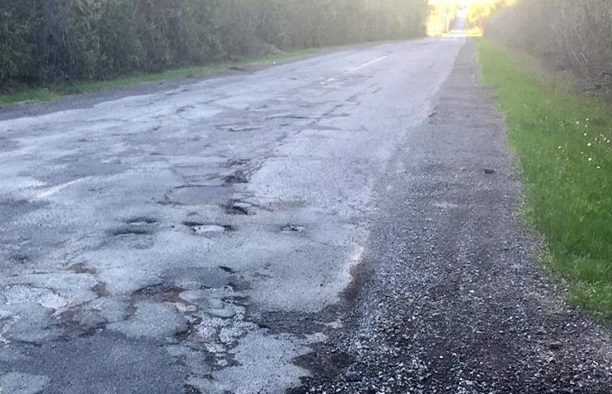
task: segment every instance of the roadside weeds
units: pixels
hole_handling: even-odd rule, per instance
[[[478,51],[485,82],[495,88],[499,106],[507,119],[510,144],[519,160],[526,187],[526,218],[545,238],[550,253],[545,262],[565,279],[569,285],[568,302],[586,309],[599,319],[612,320],[612,105],[598,98],[568,91],[555,85],[554,78],[546,78],[544,82],[539,74],[518,62],[501,48],[484,39],[478,42]]]
[[[159,73],[147,74],[138,74],[110,80],[85,81],[72,84],[59,84],[46,87],[26,89],[7,94],[0,94],[0,108],[10,104],[20,104],[51,101],[66,96],[107,90],[124,88],[145,83],[158,82],[181,78],[194,78],[203,77],[230,70],[245,70],[273,65],[277,63],[292,61],[325,51],[325,48],[310,48],[306,49],[296,50],[233,62],[225,62],[167,70]]]

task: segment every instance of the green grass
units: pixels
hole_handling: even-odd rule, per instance
[[[71,84],[54,85],[37,89],[25,89],[9,94],[0,95],[0,107],[8,104],[30,102],[50,101],[59,97],[96,91],[122,88],[143,83],[152,82],[188,77],[201,77],[238,67],[241,68],[271,65],[277,62],[284,62],[308,56],[323,51],[319,48],[298,50],[230,63],[222,63],[168,70],[160,73],[146,74],[139,74],[110,80],[88,81]]]
[[[479,40],[478,49],[485,82],[495,88],[500,107],[507,118],[510,143],[518,158],[526,186],[526,200],[527,216],[537,230],[545,236],[550,255],[550,265],[569,282],[569,302],[582,306],[598,317],[612,321],[612,104],[591,96],[571,92],[554,82],[555,78],[544,78],[506,51],[485,40]]]

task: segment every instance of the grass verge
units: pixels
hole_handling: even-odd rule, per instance
[[[320,52],[321,48],[298,50],[230,63],[221,63],[168,70],[163,72],[150,74],[139,74],[110,80],[90,81],[57,85],[36,89],[27,89],[4,95],[0,95],[0,107],[9,104],[27,102],[49,101],[64,96],[97,91],[123,88],[143,83],[152,82],[188,77],[200,77],[235,68],[239,68],[263,66],[297,59]]]
[[[600,318],[612,321],[612,105],[597,98],[556,88],[553,78],[544,80],[504,50],[483,39],[479,41],[478,51],[485,82],[496,89],[499,105],[507,119],[510,144],[518,157],[526,187],[527,217],[546,238],[550,254],[550,264],[569,282],[569,302],[585,308]]]

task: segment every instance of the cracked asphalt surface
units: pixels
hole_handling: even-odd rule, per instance
[[[489,91],[481,86],[473,45],[462,38],[443,38],[360,46],[262,70],[239,72],[199,81],[181,81],[61,100],[56,103],[7,108],[0,114],[0,393],[273,393],[292,392],[401,393],[612,392],[610,332],[563,304],[533,258],[537,244],[516,219],[521,189],[506,148],[503,123]]]

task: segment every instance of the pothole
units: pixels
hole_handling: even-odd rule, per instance
[[[212,225],[197,225],[192,227],[193,231],[198,234],[215,233],[220,233],[228,231],[228,229],[226,226]]]
[[[251,215],[250,209],[252,206],[248,204],[237,201],[237,202],[231,201],[225,204],[221,204],[221,207],[227,215]]]
[[[156,219],[149,217],[135,217],[124,221],[128,224],[132,226],[144,226],[153,224],[157,223],[157,219]]]
[[[234,159],[230,160],[226,163],[226,167],[243,166],[247,165],[250,161],[249,159]]]
[[[202,391],[191,385],[186,384],[184,387],[185,394],[202,394]]]
[[[189,221],[182,223],[188,227],[196,234],[204,235],[207,234],[216,234],[235,231],[235,227],[230,225],[222,225],[210,223],[190,222]]]
[[[194,109],[195,107],[191,105],[186,105],[188,106],[185,106],[177,108],[175,114],[180,114],[190,109]]]
[[[301,233],[305,231],[307,229],[303,226],[291,224],[289,224],[284,226],[281,229],[282,232],[293,233]]]
[[[275,114],[277,115],[273,115],[266,117],[266,120],[283,119],[294,119],[301,120],[310,119],[310,117],[308,116],[296,114]]]
[[[161,283],[144,287],[133,292],[131,296],[133,301],[145,300],[163,302],[180,302],[179,294],[184,291],[181,288],[169,283]]]
[[[89,266],[84,263],[76,263],[67,267],[66,270],[71,271],[78,274],[88,274],[93,275],[97,274],[97,270],[94,268]]]
[[[223,130],[229,132],[239,133],[242,132],[249,132],[259,130],[263,127],[259,126],[239,125],[227,125],[225,126],[218,126]]]
[[[239,170],[223,178],[223,184],[225,185],[240,184],[244,184],[249,182],[249,176],[246,172],[242,170]]]
[[[108,290],[106,283],[102,282],[98,282],[98,283],[90,289],[99,297],[104,297],[109,295],[110,293]]]
[[[9,261],[13,263],[20,264],[26,264],[30,262],[31,262],[31,257],[25,254],[16,254],[9,257]]]
[[[111,235],[118,237],[127,236],[131,236],[138,235],[136,236],[144,235],[148,235],[152,234],[152,231],[148,229],[135,226],[131,226],[129,227],[122,227],[111,231]]]

